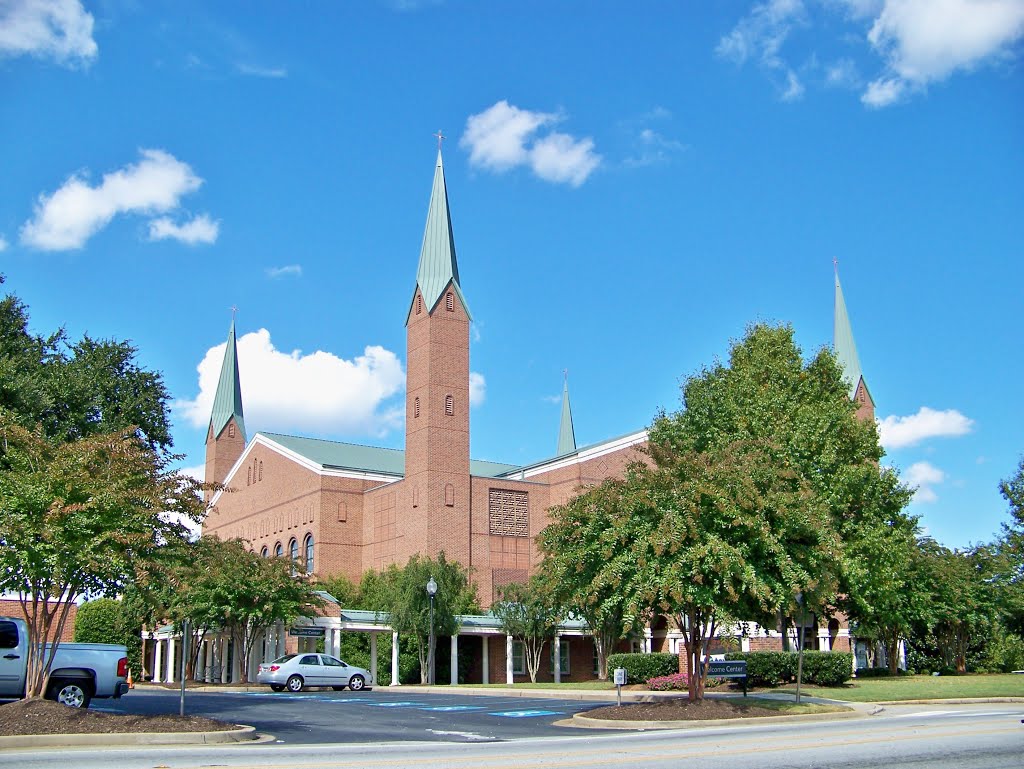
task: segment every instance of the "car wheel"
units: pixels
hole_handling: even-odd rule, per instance
[[[51,683],[47,693],[47,697],[69,707],[78,708],[88,708],[92,697],[92,687],[87,683],[82,681],[68,680],[58,680]]]
[[[271,684],[270,687],[274,692],[279,692],[284,691],[285,687],[284,685],[276,684]]]
[[[353,675],[350,679],[349,686],[352,691],[359,691],[363,689],[365,685],[365,680],[362,676],[358,675]]]
[[[293,675],[288,678],[286,686],[290,692],[298,692],[302,691],[304,684],[302,677],[297,675]]]

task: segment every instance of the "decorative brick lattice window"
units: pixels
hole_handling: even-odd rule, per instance
[[[416,314],[420,314],[422,311],[422,295],[418,294],[416,304]]]
[[[454,312],[454,297],[452,292],[448,292],[446,295],[446,311],[450,312]]]
[[[449,483],[445,487],[445,505],[450,507],[454,506],[455,502],[455,492],[454,485]]]
[[[420,400],[418,396],[414,398],[414,418],[418,418],[420,415]]]
[[[524,537],[529,537],[529,520],[528,493],[523,491],[495,489],[489,489],[488,507],[489,515],[489,534],[494,535]]]
[[[258,479],[261,481],[263,480],[263,464],[260,460],[259,465]]]
[[[233,438],[235,437],[235,427],[233,423],[230,423],[228,429],[228,437]]]
[[[453,396],[449,394],[445,398],[445,414],[448,416],[454,416],[454,401]]]

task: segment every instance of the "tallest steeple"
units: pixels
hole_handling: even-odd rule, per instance
[[[467,303],[461,291],[454,238],[451,223],[441,152],[439,148],[430,201],[421,249],[414,292],[413,302],[422,301],[428,314],[433,312],[449,284],[453,286],[453,294],[460,301],[467,316],[472,320]],[[409,315],[413,313],[415,308],[411,306]],[[423,298],[417,299],[417,292]]]
[[[246,442],[234,321],[232,318],[220,374],[212,408],[206,443],[206,457],[205,480],[212,483],[222,483],[244,450]],[[208,500],[212,493],[206,490],[205,495]]]

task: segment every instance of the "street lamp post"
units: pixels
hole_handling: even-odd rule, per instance
[[[797,633],[798,655],[798,666],[796,688],[795,703],[800,704],[801,698],[802,663],[803,659],[805,622],[805,612],[803,594],[799,591],[796,595],[796,601],[798,608],[798,617],[796,618],[799,624]]]
[[[435,647],[434,626],[434,598],[438,590],[438,586],[432,575],[426,586],[426,591],[429,597],[430,604],[429,623],[428,656],[428,662],[427,678],[429,686],[434,684],[434,651]]]

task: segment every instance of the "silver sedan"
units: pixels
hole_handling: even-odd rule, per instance
[[[257,682],[270,685],[272,691],[282,691],[286,689],[292,692],[298,692],[307,687],[331,687],[335,690],[341,690],[348,686],[353,692],[372,687],[373,683],[371,674],[365,669],[350,665],[330,655],[310,653],[287,654],[270,662],[259,664]]]

